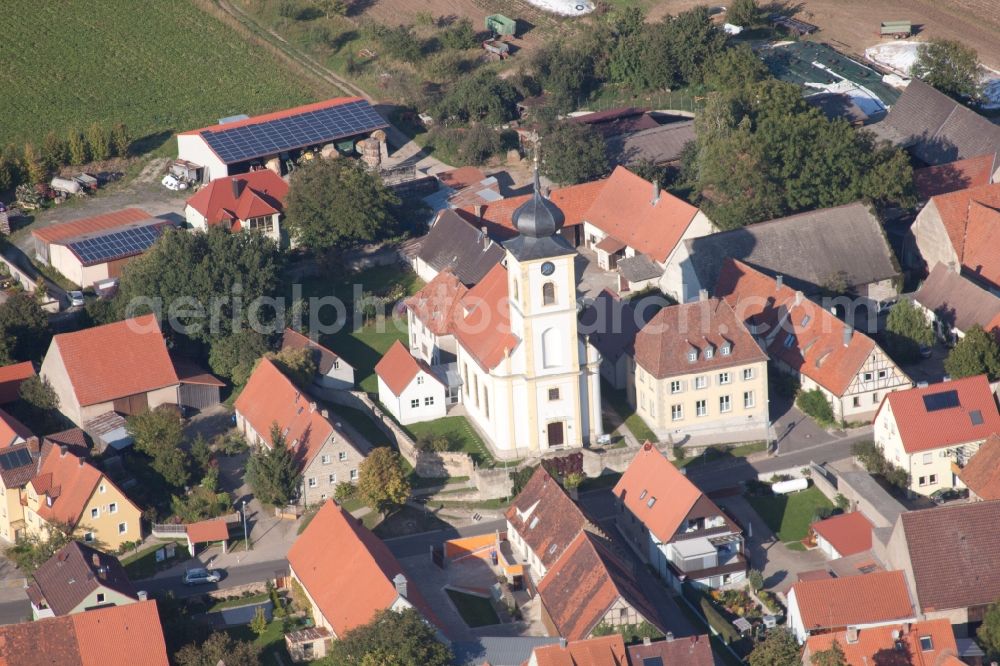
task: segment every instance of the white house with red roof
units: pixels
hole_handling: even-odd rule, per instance
[[[679,589],[680,582],[689,581],[705,587],[716,588],[741,582],[745,577],[747,566],[741,528],[691,482],[651,443],[647,442],[640,449],[613,490],[616,500],[616,524],[630,546],[666,580]]]
[[[331,416],[281,372],[271,360],[265,357],[260,361],[234,405],[237,428],[252,447],[273,447],[272,430],[277,427],[287,447],[291,449],[301,471],[303,480],[301,501],[307,504],[321,501],[333,496],[337,484],[341,482],[354,482],[358,479],[360,465],[368,452],[368,446],[349,437]]]
[[[368,101],[357,97],[340,97],[253,117],[239,116],[220,120],[218,124],[178,133],[178,159],[200,168],[205,182],[266,167],[280,175],[288,170],[288,163],[305,153],[332,150],[347,155],[357,155],[356,143],[378,130],[385,130],[389,125],[373,108]]]
[[[596,253],[599,266],[606,270],[618,270],[625,286],[634,291],[653,285],[663,290],[665,285],[679,283],[680,265],[684,263],[687,252],[683,241],[711,234],[718,230],[708,217],[696,207],[660,189],[658,185],[646,180],[619,165],[607,180],[583,217],[584,245]],[[665,274],[668,266],[676,268],[677,276]]]
[[[61,412],[75,424],[86,430],[89,422],[110,413],[129,415],[161,405],[180,405],[180,381],[170,357],[155,315],[145,315],[118,322],[54,336],[41,367],[40,375],[49,381],[59,399]]]
[[[404,425],[437,419],[445,416],[447,412],[447,387],[425,361],[414,358],[401,342],[397,340],[374,368],[378,381],[378,390],[379,400],[390,412],[397,421]]]
[[[989,436],[1000,431],[1000,413],[988,379],[984,374],[888,394],[882,403],[874,419],[873,433],[876,443],[882,450],[888,462],[910,474],[910,491],[928,496],[938,490],[964,487],[959,473]]]
[[[214,180],[203,187],[186,202],[185,213],[187,223],[196,230],[205,230],[209,227],[218,226],[230,231],[252,230],[259,231],[279,243],[281,236],[280,220],[289,186],[280,176],[269,170],[260,170]]]
[[[410,352],[416,357],[432,365],[454,361],[456,353],[456,344],[454,330],[461,301],[468,290],[448,267],[441,271],[419,291],[404,302],[407,310]]]

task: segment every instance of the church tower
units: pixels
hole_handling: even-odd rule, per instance
[[[510,323],[511,332],[521,340],[517,354],[509,359],[506,371],[522,380],[518,382],[522,399],[511,402],[517,408],[515,431],[519,446],[541,453],[553,447],[580,447],[596,438],[601,431],[598,355],[594,349],[577,334],[576,250],[559,232],[566,220],[558,206],[542,195],[536,163],[533,196],[514,212],[512,220],[519,235],[505,243]]]

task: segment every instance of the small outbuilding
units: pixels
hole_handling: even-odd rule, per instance
[[[379,400],[392,414],[398,422],[404,425],[441,418],[445,416],[447,411],[446,396],[446,387],[426,363],[413,357],[401,342],[396,341],[375,367],[375,372],[378,378]]]

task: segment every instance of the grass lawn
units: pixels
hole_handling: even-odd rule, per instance
[[[463,452],[469,454],[477,465],[483,467],[494,467],[496,462],[480,438],[466,418],[462,416],[449,416],[431,421],[412,424],[406,427],[413,439],[417,440],[425,436],[432,439],[443,438],[447,439],[449,443],[448,451],[455,452]]]
[[[602,397],[610,403],[613,409],[617,412],[631,432],[641,443],[647,440],[654,443],[658,441],[657,437],[640,416],[636,414],[634,409],[629,405],[625,392],[616,390],[602,381]]]
[[[161,543],[150,546],[135,553],[122,557],[120,560],[129,578],[133,580],[151,577],[159,570],[190,559],[190,555],[185,542],[176,541],[175,557],[156,562],[155,552],[170,542]]]
[[[489,599],[451,589],[446,589],[447,594],[456,607],[463,620],[470,628],[474,628],[499,624],[500,620]]]
[[[277,664],[276,656],[280,657],[283,663],[292,663],[290,656],[287,651],[284,639],[284,623],[280,618],[269,623],[264,633],[258,636],[246,625],[224,629],[236,640],[252,642],[261,647],[260,664]]]
[[[748,496],[747,500],[769,527],[782,542],[798,542],[806,537],[815,512],[821,507],[833,508],[832,503],[813,485],[806,490],[787,495],[763,496]]]
[[[367,413],[356,409],[339,405],[329,405],[329,411],[335,420],[342,420],[351,426],[374,446],[390,445],[389,438]]]
[[[4,63],[5,101],[0,145],[34,140],[36,147],[49,130],[65,139],[68,128],[84,129],[96,120],[107,125],[121,120],[136,139],[149,138],[140,148],[155,148],[174,132],[215,124],[218,118],[238,113],[257,114],[334,96],[339,93],[295,73],[266,51],[198,7],[198,2],[134,2],[130,0],[106,0],[97,4],[73,0],[65,2],[5,2],[0,22],[5,37],[0,43],[0,62]]]
[[[723,446],[717,447],[711,447],[707,449],[700,455],[687,457],[682,460],[674,460],[675,467],[693,467],[698,465],[723,459],[745,458],[753,453],[764,451],[766,450],[766,442],[754,442],[735,447],[727,448]]]
[[[374,372],[374,367],[396,340],[406,344],[408,340],[406,317],[373,322],[353,330],[349,326],[331,335],[323,336],[322,343],[342,357],[355,368],[355,380],[360,389],[371,394],[377,394],[378,390],[377,378]]]

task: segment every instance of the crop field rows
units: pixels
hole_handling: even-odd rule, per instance
[[[0,144],[38,141],[50,130],[64,137],[69,127],[82,128],[97,120],[105,124],[124,121],[135,138],[166,131],[182,131],[215,122],[218,118],[238,113],[259,113],[317,100],[325,93],[316,84],[291,72],[270,53],[260,49],[187,1],[138,3],[131,0],[103,0],[95,3],[78,0],[9,0],[0,14],[0,85],[5,92],[0,98]]]

